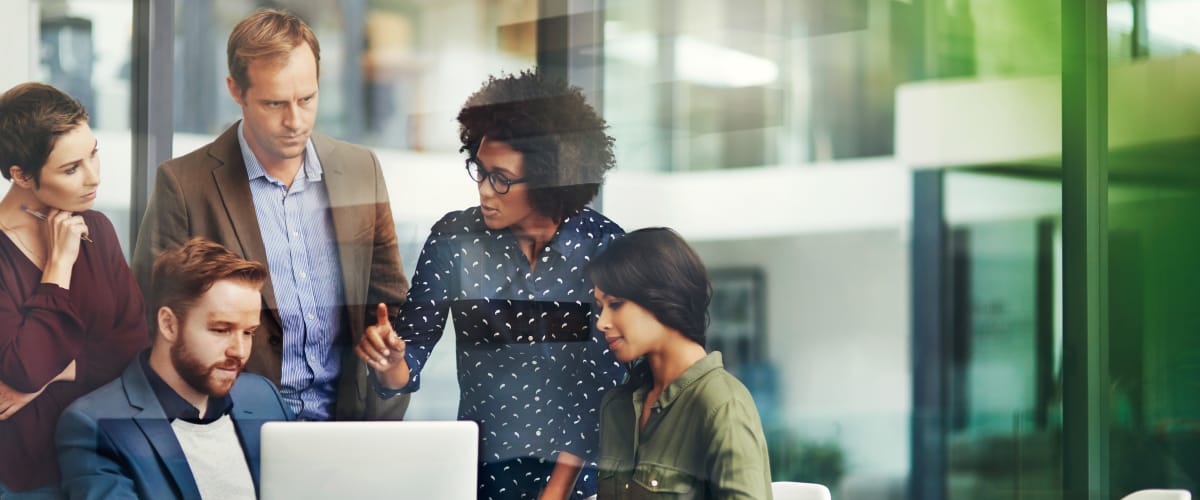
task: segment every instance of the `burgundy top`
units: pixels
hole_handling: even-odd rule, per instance
[[[149,344],[143,298],[123,256],[112,223],[100,212],[88,211],[82,213],[93,242],[81,242],[80,253],[72,272],[70,290],[41,282],[42,272],[29,260],[6,233],[0,232],[0,380],[18,392],[35,392],[62,371],[73,359],[77,361],[75,382],[55,382],[43,393],[0,425],[0,483],[15,491],[58,485],[60,476],[54,442],[55,429],[60,413],[77,398],[116,378],[131,359]]]

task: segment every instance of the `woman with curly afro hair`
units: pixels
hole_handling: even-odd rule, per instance
[[[466,172],[478,190],[480,205],[445,215],[434,227],[422,251],[407,300],[393,329],[385,321],[370,329],[355,351],[376,371],[377,390],[384,396],[418,390],[422,370],[449,317],[453,317],[460,391],[458,418],[478,423],[480,431],[479,498],[582,498],[595,493],[595,468],[589,464],[598,447],[598,405],[604,393],[622,380],[625,367],[615,360],[594,325],[592,285],[583,268],[624,231],[618,225],[586,206],[597,194],[606,172],[614,167],[613,140],[606,132],[607,126],[578,89],[534,71],[491,78],[465,104],[458,116]]]

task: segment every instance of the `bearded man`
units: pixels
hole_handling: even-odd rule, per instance
[[[122,376],[71,404],[62,416],[57,429],[56,440],[63,477],[63,491],[71,498],[192,498],[256,499],[259,485],[259,433],[263,422],[293,419],[292,412],[270,380],[257,375],[242,373],[260,320],[261,289],[268,275],[264,265],[238,257],[222,246],[197,237],[179,248],[162,253],[154,263],[148,302],[156,306],[157,332],[152,347],[130,362]]]

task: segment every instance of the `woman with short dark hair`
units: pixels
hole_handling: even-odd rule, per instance
[[[13,183],[0,201],[0,347],[0,467],[0,498],[50,498],[58,496],[59,469],[54,446],[55,425],[62,411],[72,401],[116,377],[131,358],[149,342],[141,294],[124,259],[118,238],[109,219],[93,210],[99,181],[98,143],[88,124],[88,116],[81,103],[54,87],[38,83],[24,83],[0,95],[0,174]]]
[[[674,231],[662,227],[635,231],[614,242],[605,253],[595,258],[587,270],[595,285],[596,303],[602,308],[597,323],[615,357],[623,363],[634,363],[628,381],[605,395],[601,408],[599,475],[599,498],[670,498],[771,499],[771,479],[765,439],[756,407],[746,387],[723,368],[720,352],[706,353],[704,346],[712,288],[700,258]]]
[[[477,186],[480,205],[448,214],[435,225],[420,255],[408,298],[395,325],[398,338],[387,324],[368,329],[356,352],[377,372],[381,395],[415,391],[432,348],[441,337],[447,317],[454,318],[460,392],[459,419],[476,421],[480,427],[479,498],[583,498],[595,492],[595,469],[584,465],[594,456],[598,431],[598,404],[605,391],[616,385],[624,374],[592,327],[592,286],[582,269],[624,231],[619,226],[585,205],[595,197],[606,172],[613,167],[612,138],[605,133],[606,125],[578,89],[535,72],[491,78],[467,101],[458,118],[467,174]]]

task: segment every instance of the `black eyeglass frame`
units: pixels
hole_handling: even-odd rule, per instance
[[[513,179],[509,179],[500,172],[487,172],[479,162],[473,158],[469,158],[465,160],[465,167],[470,178],[478,184],[480,184],[486,179],[497,194],[507,194],[510,190],[512,185],[524,183],[528,182],[527,178]]]

